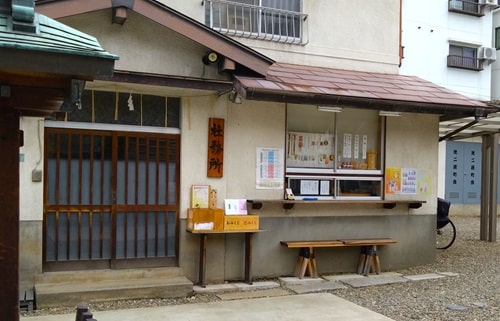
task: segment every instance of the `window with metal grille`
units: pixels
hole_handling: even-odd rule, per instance
[[[483,7],[479,2],[478,0],[449,0],[448,10],[451,12],[455,12],[458,13],[471,15],[480,16],[484,15],[483,11]]]
[[[498,28],[495,28],[495,47],[497,50],[500,49],[500,27],[496,27]]]
[[[304,36],[304,26],[307,16],[301,13],[301,0],[235,0],[231,1],[217,0],[207,0],[206,20],[208,25],[212,28],[222,33],[236,36],[269,40],[274,41],[290,43],[302,43]]]
[[[449,54],[447,58],[447,66],[450,67],[465,69],[474,70],[478,71],[483,69],[483,60],[479,59],[478,54],[478,48],[469,47],[456,45],[449,45]]]

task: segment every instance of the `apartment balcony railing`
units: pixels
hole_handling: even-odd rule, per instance
[[[479,2],[478,4],[478,0],[474,1],[460,0],[449,0],[448,10],[451,12],[455,12],[465,14],[478,16],[482,16],[484,15],[483,11],[483,7]]]
[[[307,15],[299,12],[285,10],[265,7],[222,0],[208,0],[207,23],[210,27],[226,35],[267,40],[286,43],[303,44],[307,42]]]
[[[478,71],[483,70],[483,60],[481,59],[469,57],[453,55],[448,55],[447,60],[447,66],[450,67],[465,69]]]

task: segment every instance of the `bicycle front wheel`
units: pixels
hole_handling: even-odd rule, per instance
[[[439,229],[437,229],[436,242],[436,248],[439,249],[446,249],[450,247],[454,242],[456,237],[456,229],[454,224],[450,219],[449,221],[446,225]]]

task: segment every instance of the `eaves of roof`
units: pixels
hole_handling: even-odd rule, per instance
[[[21,81],[13,75],[28,75],[45,79],[49,77],[67,77],[85,79],[92,79],[97,75],[108,76],[112,75],[115,61],[119,57],[109,53],[102,48],[96,38],[35,12],[34,2],[13,2],[8,10],[3,10],[0,14],[0,69],[2,73],[4,83],[13,85],[16,78],[19,86]]]
[[[4,48],[24,50],[70,54],[116,60],[118,56],[106,52],[99,44],[96,38],[60,23],[43,15],[35,13],[33,23],[35,32],[21,32],[13,30],[12,25],[12,17],[7,15],[0,15],[0,48]]]
[[[90,80],[98,76],[112,76],[115,61],[119,57],[105,51],[95,38],[58,22],[36,12],[33,1],[7,1],[0,1],[0,83],[2,87],[2,95],[0,103],[4,106],[15,109],[22,115],[47,115],[59,109],[63,101],[67,99],[74,101],[78,98],[78,91],[75,84],[81,84],[85,80]]]
[[[270,67],[266,78],[235,76],[235,87],[244,99],[320,105],[333,105],[357,108],[416,113],[436,114],[453,118],[459,118],[471,116],[484,117],[490,113],[497,112],[499,109],[480,101],[469,98],[414,76],[343,70],[309,66],[275,63]]]

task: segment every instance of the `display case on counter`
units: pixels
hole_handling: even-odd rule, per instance
[[[370,111],[326,106],[303,108],[289,103],[287,111],[287,141],[286,160],[286,186],[289,190],[285,195],[285,199],[289,199],[291,194],[295,200],[383,200],[383,147],[384,121],[377,111]]]

